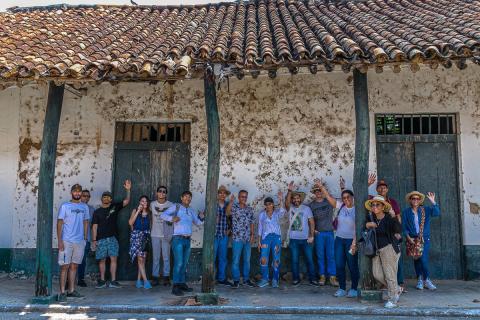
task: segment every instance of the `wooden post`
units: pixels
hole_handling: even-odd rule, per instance
[[[369,157],[370,135],[370,126],[368,99],[367,74],[354,69],[353,73],[355,112],[355,124],[356,130],[355,147],[353,188],[355,194],[354,198],[356,210],[356,231],[357,239],[361,239],[361,231],[365,229],[366,217],[366,211],[364,204],[368,197],[368,179]],[[359,253],[359,262],[360,276],[359,287],[360,285],[359,296],[361,300],[377,300],[378,296],[377,292],[371,292],[375,287],[375,282],[372,273],[372,266],[371,259]]]
[[[45,116],[41,149],[38,191],[37,216],[37,235],[36,258],[36,281],[34,302],[39,303],[48,303],[53,299],[52,290],[52,254],[53,208],[54,179],[56,156],[57,142],[64,91],[64,85],[57,86],[54,82],[50,82],[49,87],[48,98]]]
[[[208,135],[208,162],[206,187],[205,214],[203,244],[202,257],[202,294],[197,296],[197,300],[204,304],[218,304],[218,296],[215,292],[214,275],[214,239],[216,223],[217,203],[217,194],[220,166],[220,128],[219,119],[216,96],[215,78],[212,66],[207,64],[204,75],[204,88],[207,125]]]

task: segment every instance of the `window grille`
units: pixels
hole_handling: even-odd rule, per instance
[[[457,132],[456,114],[380,114],[375,117],[376,135],[427,135],[450,134],[456,134]]]
[[[118,142],[185,142],[190,143],[191,123],[156,123],[134,122],[117,122],[116,125],[115,141]]]

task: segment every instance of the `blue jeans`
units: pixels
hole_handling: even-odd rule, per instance
[[[84,280],[86,268],[86,262],[87,256],[90,251],[90,242],[87,241],[86,244],[83,258],[82,262],[78,267],[78,274],[77,279],[80,280]]]
[[[403,254],[400,254],[399,260],[398,263],[397,280],[398,285],[403,285],[404,283],[403,266]]]
[[[359,279],[358,254],[352,255],[348,252],[352,243],[353,239],[347,239],[341,238],[337,236],[335,239],[334,246],[337,278],[338,278],[340,289],[346,290],[346,272],[345,267],[347,264],[351,275],[352,282],[351,285],[351,289],[357,290]]]
[[[429,260],[430,239],[425,239],[423,253],[421,257],[421,258],[414,260],[414,265],[417,278],[418,279],[421,275],[423,280],[429,279],[429,266],[428,268]]]
[[[232,245],[233,256],[232,261],[232,273],[233,281],[239,281],[240,277],[240,258],[243,258],[242,270],[243,280],[244,282],[249,280],[250,274],[250,266],[251,248],[250,241],[233,240]]]
[[[308,272],[309,280],[311,281],[315,279],[315,273],[313,259],[313,244],[309,244],[306,240],[290,239],[289,244],[291,255],[292,272],[293,280],[296,281],[300,280],[299,273],[299,260],[300,250],[302,250],[306,259],[307,268]]]
[[[214,265],[216,265],[216,261],[218,258],[218,267],[216,277],[216,279],[220,281],[224,281],[226,278],[226,273],[225,275],[227,264],[228,239],[228,236],[224,235],[226,236],[217,237],[217,235],[214,240]]]
[[[319,275],[330,276],[336,276],[336,271],[334,249],[334,235],[333,231],[325,231],[323,232],[316,233],[315,238],[315,246],[317,258],[318,268]]]
[[[172,245],[171,245],[173,253],[174,258],[173,273],[173,284],[179,284],[186,283],[186,269],[188,262],[191,250],[190,245],[190,238],[186,238],[178,236],[173,236],[172,239]]]
[[[281,236],[274,233],[269,233],[261,242],[261,251],[260,264],[261,268],[262,280],[269,281],[269,271],[268,264],[269,260],[270,252],[272,252],[273,259],[272,263],[273,273],[273,279],[277,281],[279,280],[280,261],[281,251]]]

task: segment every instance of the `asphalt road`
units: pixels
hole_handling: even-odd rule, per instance
[[[60,313],[0,313],[0,319],[13,319],[26,320],[35,319],[58,320],[72,320],[107,319],[111,320],[124,319],[139,320],[143,319],[154,320],[237,320],[259,320],[269,318],[277,320],[321,320],[325,319],[332,320],[332,315],[292,315],[282,314],[268,315],[262,314],[258,315],[252,314],[166,314],[106,314],[78,313],[74,314]],[[412,317],[380,316],[376,316],[366,315],[362,316],[348,315],[334,315],[334,320],[365,320],[369,319],[390,320],[396,319],[401,320],[413,319]],[[439,318],[427,317],[415,317],[415,319],[424,320],[432,320]],[[456,319],[460,318],[440,318],[443,320]]]

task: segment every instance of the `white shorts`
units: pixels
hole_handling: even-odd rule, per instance
[[[72,263],[77,264],[81,264],[82,262],[85,249],[86,241],[82,241],[77,243],[67,242],[69,241],[63,241],[64,245],[64,251],[59,251],[58,258],[58,262],[60,266],[64,265],[68,265]]]

